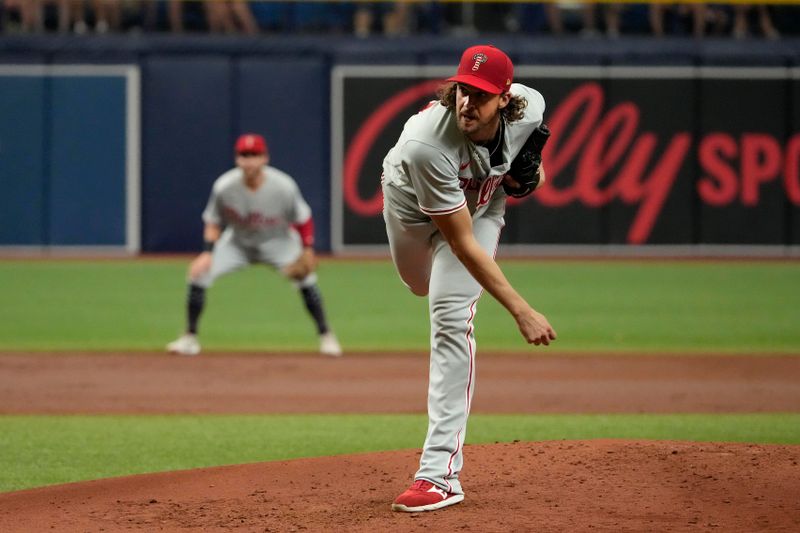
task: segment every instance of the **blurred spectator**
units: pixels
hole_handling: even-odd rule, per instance
[[[551,34],[560,36],[573,32],[579,32],[582,37],[590,38],[600,35],[598,28],[598,13],[602,13],[603,24],[601,30],[605,32],[608,37],[614,38],[620,36],[622,6],[618,4],[608,4],[597,6],[591,2],[556,1],[539,4],[535,3],[522,4],[518,12],[524,13],[520,17],[529,19],[522,25],[525,31],[536,31],[541,28],[542,23],[546,24],[547,29]],[[534,13],[538,13],[545,15],[543,19]],[[538,24],[534,19],[539,19]]]
[[[43,30],[43,20],[41,0],[6,0],[3,4],[3,26],[7,28],[9,19],[16,18],[19,22],[19,27],[22,32],[38,32]]]
[[[530,34],[534,34],[546,31],[554,35],[561,35],[565,33],[565,25],[561,2],[535,3],[526,2],[515,5],[512,14],[517,23],[511,30]]]
[[[473,18],[471,26],[475,28],[479,33],[501,33],[515,30],[516,22],[516,18],[514,14],[514,5],[505,2],[501,3],[495,2],[481,2],[473,4]]]
[[[606,36],[610,38],[616,38],[620,36],[620,17],[622,8],[622,4],[603,4],[602,6],[598,6],[602,12]],[[584,4],[582,9],[584,23],[582,33],[585,36],[591,36],[598,33],[597,28],[597,12],[596,5],[591,2]]]
[[[517,13],[519,5],[505,2],[447,2],[441,12],[444,30],[451,35],[462,36],[471,36],[481,33],[494,33],[513,32],[519,30],[519,23]]]
[[[294,6],[291,2],[273,1],[255,1],[251,7],[253,13],[260,30],[270,32],[294,31],[294,27],[293,14],[294,10]],[[306,4],[302,2],[297,4]],[[323,7],[320,2],[320,7]]]
[[[552,2],[544,4],[544,9],[549,29],[552,34],[557,35],[562,35],[564,32],[564,26],[562,14],[562,6],[555,2]]]
[[[159,5],[161,4],[161,0],[140,0],[139,14],[142,28],[147,31],[154,31],[159,29]]]
[[[705,26],[705,35],[713,35],[719,37],[726,35],[730,27],[731,15],[731,6],[719,4],[707,4],[704,12]]]
[[[44,0],[44,3],[57,4],[58,10],[58,27],[59,31],[64,32],[71,30],[78,34],[85,34],[89,32],[90,28],[90,18],[93,18],[95,22],[95,29],[100,33],[106,33],[109,29],[109,23],[106,16],[114,10],[117,0],[67,0]],[[87,12],[87,4],[91,4],[91,13]],[[94,17],[88,17],[89,13]]]
[[[59,21],[66,19],[76,34],[86,34],[89,30],[86,13],[86,8],[84,0],[60,0],[60,6]]]
[[[45,9],[50,6],[54,6],[58,9],[59,31],[65,32],[69,30],[70,24],[71,0],[5,0],[4,5],[4,18],[8,18],[12,14],[16,16],[19,21],[21,31],[26,32],[43,32],[46,27]]]
[[[96,7],[98,15],[98,22],[105,19],[111,31],[135,31],[143,29],[150,31],[157,29],[158,15],[160,0],[94,0],[103,7]]]
[[[209,31],[213,33],[242,33],[253,35],[258,33],[258,26],[250,9],[248,0],[218,0],[205,3],[206,13]]]
[[[660,3],[651,3],[649,15],[652,33],[655,37],[662,37],[667,33],[672,34],[683,33],[682,28],[686,19],[691,15],[691,32],[694,37],[701,38],[705,35],[706,23],[706,5],[702,3],[688,5],[684,4],[673,5]],[[667,26],[670,31],[665,31],[665,19],[669,19]]]
[[[597,5],[589,0],[557,0],[537,2],[414,0],[304,0],[300,1],[254,0],[0,0],[0,27],[3,31],[44,32],[50,31],[86,33],[92,30],[98,33],[140,30],[181,32],[185,31],[233,34],[256,34],[263,31],[287,34],[317,33],[342,34],[350,32],[359,37],[378,35],[387,37],[414,34],[447,34],[469,36],[482,34],[533,33],[548,32],[554,35],[608,36],[613,39],[621,34],[684,35],[704,36],[729,34],[739,39],[755,34],[776,40],[783,33],[794,36],[800,33],[800,5],[722,4],[666,4],[652,0],[650,4],[606,3]]]
[[[375,12],[380,4],[370,3],[359,3],[354,13],[353,26],[355,36],[362,38],[367,37],[373,33],[373,27],[375,23]]]
[[[205,15],[206,29],[212,33],[235,33],[258,34],[258,25],[250,9],[248,0],[214,0],[202,2]],[[184,7],[185,0],[169,0],[168,13],[169,24],[171,31],[179,33],[186,29]]]
[[[95,30],[99,33],[105,33],[109,31],[120,32],[122,25],[122,11],[123,9],[122,0],[94,0],[93,4],[95,17]]]
[[[755,6],[743,4],[734,4],[734,20],[732,33],[735,38],[740,39],[747,37],[749,33],[750,22],[749,16],[754,6],[757,19],[758,26],[764,36],[769,39],[778,39],[780,36],[772,21],[768,6],[763,4],[759,4]]]
[[[170,30],[175,33],[182,33],[184,30],[184,0],[168,0],[168,17]]]
[[[358,2],[353,17],[353,31],[356,36],[363,38],[375,33],[381,33],[386,36],[394,36],[407,35],[412,30],[411,25],[412,14],[414,8],[408,0],[396,0],[391,2]]]

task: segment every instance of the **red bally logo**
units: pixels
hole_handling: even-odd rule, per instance
[[[542,157],[548,183],[524,200],[509,199],[509,205],[531,200],[545,207],[557,208],[577,203],[589,209],[597,209],[616,202],[636,207],[625,241],[632,244],[646,243],[682,170],[686,179],[692,179],[692,164],[696,165],[695,195],[707,206],[723,206],[738,202],[746,207],[759,205],[762,186],[781,179],[787,199],[794,205],[800,205],[800,132],[793,133],[784,142],[763,132],[747,132],[735,135],[727,132],[709,132],[694,140],[690,132],[660,133],[640,130],[641,110],[635,102],[624,101],[606,109],[605,95],[600,84],[589,82],[576,87],[546,118],[552,134]],[[359,191],[363,163],[381,131],[407,106],[433,91],[438,85],[434,80],[411,87],[391,97],[364,122],[348,147],[344,165],[344,197],[348,209],[362,217],[378,216],[383,208],[380,188],[370,198],[363,198]],[[372,180],[375,173],[370,171],[364,178]]]
[[[595,83],[588,83],[575,89],[559,106],[548,121],[552,133],[543,164],[551,185],[543,188],[534,195],[544,206],[557,207],[579,200],[586,206],[598,208],[618,198],[627,204],[638,204],[639,208],[630,226],[627,240],[631,243],[642,243],[646,241],[690,147],[691,135],[685,132],[677,133],[662,151],[658,162],[652,162],[658,142],[655,133],[645,132],[637,136],[640,116],[639,108],[631,102],[620,103],[602,115],[604,98],[601,86]],[[557,188],[557,175],[577,156],[578,158],[574,182],[565,188]],[[607,173],[615,167],[620,169],[612,182],[603,187]],[[575,125],[567,139],[561,136],[575,119]]]

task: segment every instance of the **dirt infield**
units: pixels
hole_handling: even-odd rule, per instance
[[[161,354],[0,354],[0,376],[8,377],[0,385],[0,413],[379,413],[425,413],[428,363],[426,354],[348,355],[339,359],[310,354],[204,354],[199,357],[180,357]],[[473,413],[568,413],[797,412],[800,408],[800,356],[690,356],[556,356],[500,355],[485,353],[478,357]]]
[[[466,501],[446,510],[418,515],[391,513],[388,503],[409,484],[418,460],[418,450],[244,465],[103,480],[0,494],[0,531],[424,531],[445,529],[467,531],[800,531],[800,446],[598,440],[466,446],[463,479]],[[192,359],[155,354],[1,354],[0,359],[0,413],[125,413],[424,412],[428,361],[422,354],[350,355],[337,360],[313,355],[206,354]],[[482,354],[479,360],[473,413],[739,412],[800,412],[800,357],[549,356],[539,357]]]

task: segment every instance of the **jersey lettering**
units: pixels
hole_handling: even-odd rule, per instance
[[[504,175],[498,175],[494,176],[491,176],[484,180],[480,187],[477,204],[476,207],[480,207],[487,204],[498,187],[502,182],[504,178]]]
[[[465,191],[478,191],[486,180],[482,180],[479,178],[458,176],[459,184],[459,188]]]
[[[252,212],[247,214],[247,216],[243,216],[234,209],[227,206],[223,206],[223,215],[226,220],[233,224],[244,227],[253,229],[269,227],[279,225],[283,223],[282,219],[278,217],[265,217],[262,213]]]

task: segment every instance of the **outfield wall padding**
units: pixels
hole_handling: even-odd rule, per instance
[[[541,65],[595,67],[769,67],[786,72],[781,80],[743,80],[736,89],[712,79],[689,79],[662,85],[657,79],[619,82],[602,75],[595,80],[605,91],[608,108],[631,100],[642,110],[642,128],[662,137],[686,130],[695,140],[717,132],[723,134],[710,151],[722,154],[719,178],[712,184],[720,203],[712,205],[697,193],[704,174],[695,143],[654,223],[632,240],[631,224],[640,206],[622,200],[593,206],[581,200],[556,207],[510,208],[503,240],[510,244],[800,244],[800,185],[795,183],[800,151],[794,139],[800,128],[800,40],[788,38],[777,41],[714,39],[705,40],[632,38],[584,40],[518,36],[446,37],[424,36],[407,39],[356,39],[345,36],[264,36],[259,38],[147,34],[134,36],[0,36],[0,65],[135,65],[141,72],[140,227],[142,252],[187,252],[200,250],[202,222],[200,216],[214,178],[232,165],[231,143],[241,131],[257,131],[267,136],[274,165],[295,176],[315,214],[318,247],[323,251],[383,242],[380,217],[358,218],[339,195],[342,175],[335,163],[345,156],[357,123],[340,132],[333,121],[332,78],[333,67],[350,65],[371,68],[421,69],[411,78],[422,82],[428,68],[453,68],[463,47],[487,40],[507,50],[520,70]],[[70,88],[31,79],[24,88],[5,83],[0,86],[0,175],[6,194],[0,202],[0,245],[113,245],[124,239],[124,220],[117,215],[125,205],[119,140],[125,138],[118,117],[94,112],[91,107],[118,97],[93,89]],[[569,77],[541,82],[534,76],[529,82],[545,91],[551,113],[565,93],[575,88]],[[363,117],[383,96],[371,95],[345,107],[346,118]],[[566,186],[575,177],[576,163],[562,170],[553,186]],[[379,156],[372,153],[366,173],[379,178]],[[387,130],[375,149],[384,153],[396,132]],[[658,107],[658,101],[679,103]]]

